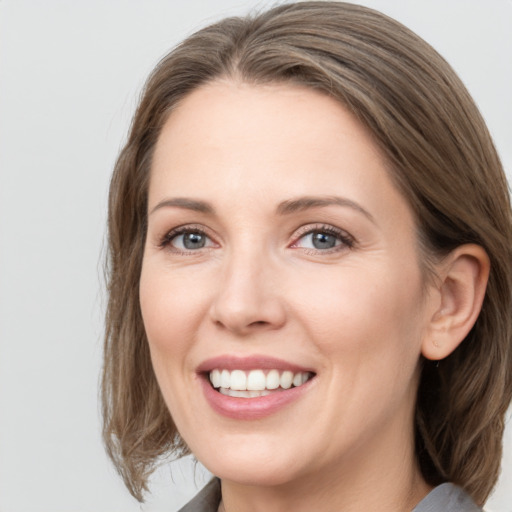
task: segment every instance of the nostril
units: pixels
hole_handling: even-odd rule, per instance
[[[243,296],[237,295],[229,297],[224,295],[219,296],[213,303],[210,310],[210,316],[217,328],[225,329],[242,334],[246,334],[252,330],[276,329],[281,327],[285,324],[286,315],[283,305],[280,301],[273,298],[265,298],[261,300],[247,292]]]

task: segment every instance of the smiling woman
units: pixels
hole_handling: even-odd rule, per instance
[[[278,7],[255,17],[227,19],[194,34],[166,57],[151,75],[112,179],[109,217],[110,275],[103,387],[105,438],[109,452],[135,498],[141,499],[150,472],[161,455],[193,453],[217,478],[184,510],[288,510],[473,511],[483,504],[498,476],[504,414],[511,399],[511,213],[506,181],[487,129],[467,92],[444,60],[427,44],[398,23],[374,11],[348,3],[306,2]]]

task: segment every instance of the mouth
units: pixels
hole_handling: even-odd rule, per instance
[[[215,357],[200,364],[196,370],[206,399],[213,410],[222,416],[237,420],[259,420],[277,413],[296,402],[300,402],[301,398],[310,395],[309,390],[313,389],[316,373],[310,368],[305,367],[283,360],[268,356],[257,354],[245,357],[226,355]]]
[[[257,420],[274,414],[296,402],[300,402],[303,397],[310,396],[317,374],[312,368],[305,367],[282,359],[259,354],[255,354],[248,356],[236,356],[227,354],[203,361],[196,370],[201,382],[205,398],[215,412],[223,416],[238,420]]]
[[[235,369],[231,370],[218,368],[215,368],[208,373],[209,382],[214,389],[223,395],[238,398],[257,398],[267,396],[271,394],[283,392],[292,388],[300,387],[313,378],[314,373],[307,371],[297,371],[273,369],[255,369],[249,370]]]

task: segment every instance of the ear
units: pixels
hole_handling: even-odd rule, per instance
[[[427,327],[427,331],[422,342],[422,353],[425,358],[433,360],[440,360],[451,354],[465,338],[473,326],[480,312],[484,298],[490,269],[490,262],[486,252],[482,247],[474,244],[466,244],[456,248],[437,266],[438,278],[434,286],[439,299],[436,304]]]

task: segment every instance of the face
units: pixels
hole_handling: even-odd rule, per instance
[[[309,476],[380,464],[412,452],[412,420],[418,373],[418,362],[428,315],[413,216],[408,205],[389,178],[384,159],[368,133],[340,103],[318,92],[292,85],[253,86],[220,81],[206,85],[190,94],[170,116],[158,141],[153,160],[149,192],[148,229],[140,286],[140,302],[156,377],[177,429],[197,458],[218,477],[235,482],[268,485],[294,483]]]

